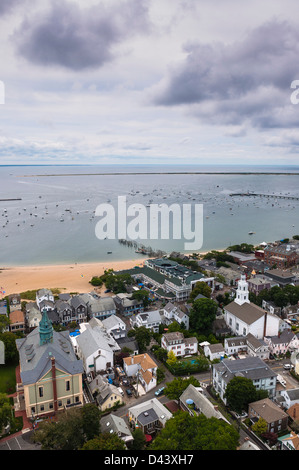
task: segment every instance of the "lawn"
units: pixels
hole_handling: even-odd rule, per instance
[[[15,392],[16,390],[16,376],[15,374],[16,364],[11,364],[7,365],[0,365],[0,393],[4,393],[11,394]]]

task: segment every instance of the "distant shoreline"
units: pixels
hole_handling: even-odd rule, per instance
[[[209,172],[199,171],[201,172],[193,171],[187,172],[183,171],[179,172],[156,172],[118,172],[96,173],[76,173],[54,174],[43,174],[21,175],[15,175],[18,177],[40,177],[73,176],[117,176],[140,175],[237,175],[235,176],[241,175],[250,176],[252,175],[259,176],[299,176],[299,172],[236,172]]]

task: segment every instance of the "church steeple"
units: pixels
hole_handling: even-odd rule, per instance
[[[53,340],[53,330],[52,323],[48,317],[46,309],[44,309],[43,312],[42,318],[39,324],[40,345],[51,343]]]
[[[241,305],[244,303],[250,303],[249,299],[249,295],[248,284],[246,280],[246,276],[243,274],[242,273],[241,278],[238,282],[238,287],[236,292],[236,296],[234,301],[238,304]]]

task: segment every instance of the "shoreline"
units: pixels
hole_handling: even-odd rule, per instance
[[[101,276],[107,268],[115,271],[119,271],[132,268],[136,266],[143,266],[144,261],[151,259],[147,256],[143,257],[126,260],[116,260],[97,262],[99,261],[92,262],[40,265],[32,265],[4,266],[0,267],[0,300],[8,295],[20,293],[31,290],[36,290],[44,288],[53,289],[60,289],[62,293],[83,293],[95,291],[101,294],[106,290],[105,286],[99,287],[92,286],[89,282],[93,276]],[[208,250],[204,252],[198,252],[199,258],[213,250]],[[222,252],[227,249],[224,248],[214,250],[215,251]],[[185,256],[191,256],[191,252]]]
[[[151,259],[148,257],[142,257],[128,260],[114,260],[102,262],[73,263],[63,264],[37,265],[4,266],[0,267],[0,290],[5,293],[0,295],[0,299],[11,294],[21,293],[30,290],[35,290],[45,288],[53,289],[58,288],[63,293],[77,292],[82,293],[93,291],[95,289],[89,282],[93,276],[99,276],[104,274],[105,269],[113,269],[116,271],[133,268],[135,266],[142,266],[145,260]],[[104,289],[100,288],[96,288],[98,292],[103,293]],[[208,252],[199,252],[200,257],[204,255]],[[215,250],[219,252],[224,250]]]
[[[170,172],[172,171],[164,172],[156,172],[117,172],[95,173],[76,173],[54,174],[41,174],[19,175],[15,175],[20,178],[35,177],[42,177],[81,176],[117,176],[140,175],[204,175],[248,175],[259,176],[257,175],[266,176],[298,176],[299,172],[274,172],[242,171],[237,172],[233,171],[230,172],[220,171],[211,172],[207,171],[192,171]]]
[[[116,271],[131,268],[142,265],[147,258],[135,258],[137,259],[115,261],[84,263],[76,263],[56,265],[40,265],[22,266],[0,267],[0,283],[2,294],[2,298],[11,294],[21,293],[30,290],[35,290],[45,288],[53,289],[58,288],[63,293],[77,292],[82,293],[93,291],[94,287],[89,282],[93,276],[99,276],[104,274],[105,269],[113,269]]]

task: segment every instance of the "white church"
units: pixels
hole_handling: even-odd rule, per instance
[[[250,333],[258,339],[264,339],[265,336],[278,336],[281,319],[277,316],[266,311],[260,307],[250,302],[248,286],[245,275],[241,275],[241,278],[238,282],[238,287],[236,292],[236,296],[233,302],[224,307],[225,321],[232,333],[237,336],[245,336]]]

